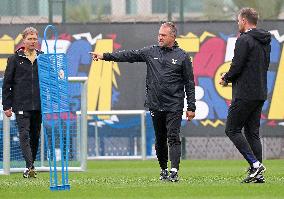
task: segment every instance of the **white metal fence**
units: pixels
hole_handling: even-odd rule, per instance
[[[87,150],[87,85],[87,77],[69,77],[70,87],[75,83],[79,84],[80,94],[80,102],[81,114],[77,115],[75,110],[73,115],[76,115],[72,120],[71,135],[71,140],[72,146],[70,146],[69,171],[82,171],[86,170]],[[17,129],[15,121],[7,118],[1,108],[1,115],[3,115],[3,123],[2,125],[3,129],[0,133],[0,137],[2,141],[1,145],[3,149],[2,161],[0,157],[0,174],[8,174],[11,172],[22,172],[25,167],[25,163],[22,157],[18,142],[19,142]],[[39,151],[37,155],[36,167],[38,171],[49,171],[48,163],[44,143],[44,137],[42,131],[40,142]]]
[[[116,111],[89,111],[87,112],[89,119],[91,119],[90,125],[93,126],[93,130],[88,133],[88,146],[89,152],[88,159],[141,159],[146,160],[146,138],[145,119],[146,111],[142,110],[118,110]],[[127,125],[122,125],[123,121],[126,121]]]

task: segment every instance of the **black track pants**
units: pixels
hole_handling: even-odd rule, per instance
[[[167,168],[168,156],[168,146],[169,148],[169,152],[171,164],[171,168],[174,168],[179,169],[179,166],[181,154],[181,143],[179,133],[180,135],[180,129],[182,117],[182,112],[177,112],[155,111],[151,111],[151,114],[156,137],[155,146],[157,156],[161,169],[165,169]]]
[[[41,112],[39,111],[24,111],[22,112],[17,112],[16,115],[16,120],[19,132],[20,145],[22,152],[24,158],[26,162],[26,168],[28,168],[32,167],[35,160],[36,160],[36,156],[38,149],[39,141],[41,126],[42,119]]]
[[[262,162],[262,147],[259,135],[260,120],[262,107],[265,101],[261,100],[254,100],[234,99],[231,104],[229,108],[226,126],[226,130],[225,131],[227,135],[250,165],[257,161]],[[242,128],[244,128],[244,137],[242,132]]]

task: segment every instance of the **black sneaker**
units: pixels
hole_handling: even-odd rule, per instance
[[[263,173],[266,169],[263,164],[259,164],[261,165],[257,168],[251,167],[248,171],[248,176],[241,182],[244,183],[249,183],[255,181],[255,180],[258,175]]]
[[[37,173],[34,167],[30,168],[29,169],[27,168],[24,170],[23,175],[24,178],[32,178],[30,177],[36,178],[37,177]]]
[[[168,180],[172,182],[177,182],[179,180],[178,177],[178,172],[172,171],[170,171],[170,176],[169,174]]]
[[[167,180],[168,178],[168,170],[164,169],[162,170],[161,171],[160,176],[160,180]]]
[[[255,183],[265,183],[265,179],[263,175],[264,174],[258,174],[255,179],[254,182]]]

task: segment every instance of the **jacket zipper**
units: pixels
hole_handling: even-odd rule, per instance
[[[31,61],[32,67],[32,97],[31,95],[32,101],[32,110],[34,110],[34,98],[33,100],[34,92],[34,84],[33,86],[34,80],[34,74],[33,76],[34,70],[33,72],[34,68],[34,65]]]
[[[162,93],[161,88],[162,90],[162,85],[160,85],[164,83],[163,82],[159,82],[159,86],[161,89],[159,89],[157,90],[158,94],[157,97],[159,101],[159,111],[164,111],[164,103],[161,98],[162,98],[163,91]],[[166,51],[162,51],[162,67],[165,68],[166,66],[167,61],[166,63],[167,52]]]
[[[20,54],[18,54],[18,56],[26,58],[31,64],[32,68],[32,72],[31,70],[32,76],[32,97],[31,95],[32,103],[32,110],[36,109],[35,108],[34,103],[34,64],[36,60],[35,59],[33,63],[29,60],[27,56],[24,56]]]

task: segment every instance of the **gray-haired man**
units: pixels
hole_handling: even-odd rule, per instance
[[[23,174],[23,178],[36,177],[36,172],[34,166],[38,149],[41,125],[42,119],[41,114],[40,95],[38,74],[37,55],[41,53],[40,51],[36,49],[38,45],[38,31],[32,27],[28,27],[22,32],[23,40],[23,47],[16,50],[15,54],[9,57],[8,60],[4,76],[4,80],[2,90],[2,99],[3,109],[7,117],[11,117],[13,111],[15,114],[19,133],[20,145],[26,164],[26,168]]]
[[[160,177],[161,180],[168,180],[174,182],[178,181],[178,175],[181,153],[180,129],[183,111],[185,93],[187,97],[187,108],[186,115],[188,120],[192,120],[195,115],[195,89],[192,65],[188,54],[180,48],[175,40],[177,32],[176,26],[171,22],[166,22],[161,25],[158,35],[158,45],[155,45],[137,50],[123,51],[118,52],[101,54],[93,53],[93,59],[96,60],[102,59],[107,61],[128,62],[146,62],[147,66],[146,87],[146,96],[145,107],[150,109],[155,132],[156,139],[155,146],[157,156],[161,170]],[[170,157],[171,165],[170,176],[168,172],[168,152]]]

